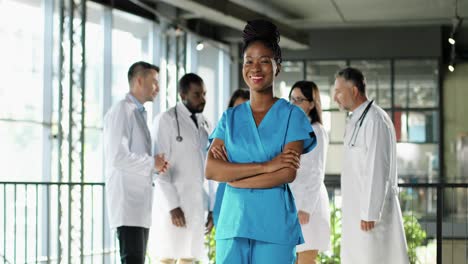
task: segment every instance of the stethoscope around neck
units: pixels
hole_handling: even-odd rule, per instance
[[[174,107],[175,113],[175,115],[177,127],[177,132],[176,141],[178,142],[182,142],[183,140],[183,138],[180,133],[180,126],[178,117],[177,106]]]
[[[181,142],[183,141],[183,137],[181,136],[180,129],[180,125],[179,121],[178,116],[177,106],[174,107],[176,123],[177,127],[177,133],[176,140],[177,142]],[[207,122],[205,121],[202,123],[207,126]]]
[[[349,144],[350,147],[354,147],[356,142],[357,137],[364,120],[370,108],[374,101],[375,100],[371,100],[368,104],[359,118],[356,123],[354,127],[353,132],[350,139]]]

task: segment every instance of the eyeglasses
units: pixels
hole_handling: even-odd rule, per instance
[[[295,104],[296,103],[300,104],[304,102],[305,101],[310,101],[306,98],[296,98],[291,96],[290,99],[289,97],[291,103]]]

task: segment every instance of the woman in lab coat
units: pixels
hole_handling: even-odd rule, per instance
[[[309,264],[316,263],[318,252],[328,250],[330,246],[330,217],[329,202],[326,188],[324,184],[324,178],[326,158],[328,143],[328,137],[326,132],[322,125],[322,117],[321,104],[319,90],[314,82],[306,81],[299,81],[293,85],[289,95],[290,102],[300,107],[308,116],[317,139],[317,147],[312,151],[301,156],[301,165],[297,172],[296,180],[290,184],[291,189],[294,195],[305,243],[296,247],[298,264]]]

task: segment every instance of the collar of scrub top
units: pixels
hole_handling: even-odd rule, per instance
[[[366,100],[366,102],[362,103],[352,114],[350,121],[354,123],[354,126],[352,134],[348,144],[350,147],[354,147],[356,142],[356,140],[363,122],[370,108],[374,101],[374,100],[368,101],[370,100]]]

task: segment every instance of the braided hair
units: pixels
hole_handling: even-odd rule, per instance
[[[281,49],[279,45],[280,38],[280,34],[278,30],[276,25],[269,21],[261,19],[254,20],[248,21],[243,31],[242,37],[243,39],[243,48],[242,52],[245,53],[246,49],[254,42],[260,42],[272,50],[274,55],[274,59],[278,64],[282,62]]]

